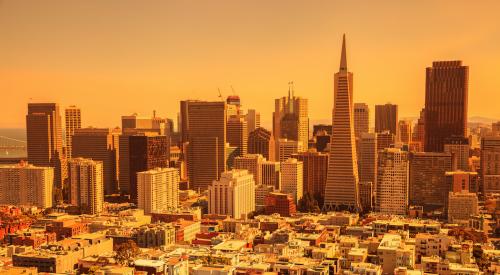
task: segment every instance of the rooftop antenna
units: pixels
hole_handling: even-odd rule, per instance
[[[223,99],[220,88],[218,88],[218,92],[219,94],[218,96],[222,101]]]

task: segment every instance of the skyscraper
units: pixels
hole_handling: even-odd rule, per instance
[[[394,147],[395,141],[395,135],[390,132],[389,130],[385,130],[385,131],[379,133],[378,132],[376,136],[377,138],[377,151],[384,150],[382,149]]]
[[[103,165],[102,161],[95,161],[91,159],[79,158],[74,158],[69,161],[70,196],[70,200],[71,204],[79,207],[81,212],[85,214],[98,214],[102,212],[104,208],[104,194],[103,171]]]
[[[24,163],[13,165],[0,166],[0,204],[6,204],[20,206],[36,206],[45,209],[53,206],[53,192],[54,168],[50,167],[38,167]]]
[[[409,173],[408,152],[402,151],[396,148],[387,148],[379,152],[377,174],[376,211],[387,214],[406,215],[408,209],[409,179]]]
[[[225,102],[214,102],[188,101],[187,104],[188,135],[189,139],[188,154],[188,175],[191,188],[195,190],[206,190],[213,180],[217,180],[226,168],[226,144],[227,108]],[[187,119],[183,118],[183,121]]]
[[[367,104],[363,103],[355,103],[354,106],[354,127],[355,137],[358,138],[364,133],[368,133],[369,131],[369,108]]]
[[[79,157],[92,159],[96,161],[102,161],[103,165],[103,171],[104,193],[107,195],[115,193],[118,189],[117,166],[119,146],[118,147],[117,137],[118,133],[114,133],[111,129],[103,128],[82,128],[76,130],[72,138],[73,150],[73,157]]]
[[[234,218],[240,218],[245,217],[255,210],[255,183],[252,175],[246,170],[233,170],[222,173],[220,180],[214,180],[212,184],[208,188],[209,213],[214,214],[229,215]]]
[[[260,127],[260,113],[253,109],[249,109],[245,117],[248,124],[248,134]]]
[[[371,182],[375,190],[376,186],[377,164],[377,152],[378,154],[377,145],[377,133],[363,133],[360,138],[359,142],[359,148],[360,152],[358,153],[359,159],[358,158],[359,180],[361,182]]]
[[[328,168],[328,159],[329,155],[327,154],[314,151],[310,151],[306,152],[303,152],[291,155],[293,156],[291,157],[303,162],[303,194],[308,193],[312,195],[316,198],[320,198],[321,201],[323,201]]]
[[[54,167],[54,182],[55,192],[58,200],[62,200],[62,195],[63,183],[67,175],[67,167],[65,158],[62,149],[63,144],[62,139],[61,117],[59,110],[59,105],[55,103],[28,103],[28,113],[26,117],[27,143],[27,148],[28,162],[36,166],[45,166]]]
[[[69,107],[65,109],[65,127],[66,157],[71,159],[72,155],[72,137],[76,129],[80,129],[81,127],[81,110],[75,106],[69,106]]]
[[[261,184],[262,172],[262,164],[265,160],[265,159],[262,155],[258,154],[246,154],[248,155],[236,157],[234,161],[234,168],[237,169],[244,169],[246,170],[254,176],[254,180],[256,185],[260,185]]]
[[[277,142],[276,158],[281,162],[285,161],[293,155],[291,154],[295,154],[303,151],[303,147],[301,142],[292,140],[284,139],[279,139]]]
[[[248,138],[247,122],[243,116],[234,115],[228,118],[227,125],[227,142],[232,146],[236,147],[235,156],[243,156],[247,154]]]
[[[445,139],[455,136],[462,137],[466,137],[467,123],[468,89],[468,66],[463,66],[461,61],[435,61],[432,66],[426,69],[425,120],[425,129],[424,150],[427,152],[443,152]]]
[[[469,171],[469,149],[470,151],[469,141],[467,138],[459,137],[454,137],[445,140],[444,148],[444,152],[452,155],[453,159],[453,167],[452,165],[453,170]]]
[[[359,184],[356,152],[354,131],[353,110],[353,74],[348,72],[346,51],[345,34],[343,40],[341,58],[339,71],[334,75],[334,103],[332,125],[332,132],[328,173],[325,189],[325,200],[323,208],[326,210],[335,209],[347,208],[351,210],[360,210],[359,191]]]
[[[248,153],[253,154],[261,154],[267,159],[271,161],[275,161],[275,141],[273,136],[271,132],[259,126],[258,128],[251,132],[250,133],[248,139]]]
[[[178,207],[179,199],[179,171],[174,168],[155,168],[153,169],[137,173],[138,199],[138,208],[143,209],[145,214],[160,213],[163,211],[175,209]]]
[[[498,165],[498,161],[500,158],[500,136],[492,136],[490,137],[484,137],[481,141],[481,153],[480,160],[482,188],[481,192],[486,195],[497,193],[500,193],[500,166]]]
[[[303,162],[297,160],[297,159],[290,158],[285,161],[281,163],[280,167],[282,176],[281,181],[281,190],[283,193],[287,193],[292,195],[296,204],[303,196]]]
[[[443,208],[447,199],[449,189],[446,183],[446,177],[445,173],[452,170],[452,154],[429,152],[415,152],[410,155],[410,203],[413,205],[423,206],[425,211],[431,211],[437,209]]]
[[[264,185],[269,186],[273,186],[276,190],[280,190],[281,188],[281,173],[280,162],[269,161],[265,161],[261,163],[262,167],[262,171],[261,184]]]
[[[293,87],[289,86],[288,97],[283,97],[275,100],[275,110],[273,113],[273,134],[276,140],[283,138],[290,140],[298,141],[302,143],[302,147],[306,149],[308,145],[309,133],[308,102],[308,100],[304,98],[294,96]]]
[[[392,134],[396,136],[397,134],[398,112],[398,105],[388,103],[384,105],[375,105],[375,132],[380,133],[388,130]]]
[[[397,141],[407,145],[409,145],[411,141],[412,137],[412,122],[408,120],[400,120],[398,123],[398,132]]]

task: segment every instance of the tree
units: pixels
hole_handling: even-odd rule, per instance
[[[303,197],[298,201],[298,208],[299,212],[315,213],[319,213],[320,209],[317,200],[309,193],[305,193]]]
[[[137,245],[134,241],[130,240],[128,240],[128,241],[122,244],[118,245],[116,250],[115,259],[119,264],[124,265],[129,265],[129,264],[133,259],[135,256],[139,255],[140,251]]]

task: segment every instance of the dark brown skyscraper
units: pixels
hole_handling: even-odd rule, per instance
[[[398,112],[398,106],[393,104],[387,104],[383,105],[375,105],[375,133],[381,133],[385,131],[389,131],[392,134],[396,136],[397,134]]]
[[[271,161],[275,161],[275,142],[271,132],[261,127],[260,127],[249,133],[248,141],[248,154],[260,154],[264,156],[267,160]]]
[[[303,162],[303,194],[310,193],[308,194],[312,195],[321,202],[323,201],[324,197],[324,193],[327,175],[329,154],[311,151],[293,154],[291,157]]]
[[[57,189],[62,190],[64,180],[66,177],[66,161],[62,151],[62,137],[61,118],[59,110],[59,105],[55,103],[28,103],[28,113],[26,117],[27,141],[27,146],[28,162],[36,166],[47,166],[54,167],[54,184]]]
[[[426,69],[426,84],[425,107],[425,127],[424,150],[427,152],[442,152],[444,148],[444,143],[446,139],[453,136],[462,137],[466,137],[467,121],[468,91],[468,66],[462,66],[462,61],[439,61],[433,62],[433,66]]]
[[[195,190],[206,190],[213,180],[218,180],[221,174],[226,168],[226,154],[227,108],[226,103],[222,101],[218,102],[188,101],[186,104],[187,112],[186,110],[187,118],[182,117],[182,121],[187,121],[187,134],[189,143],[187,163],[189,176],[190,187]]]

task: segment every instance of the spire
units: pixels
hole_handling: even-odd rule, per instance
[[[343,36],[342,48],[340,64],[339,71],[342,72],[347,72],[347,61],[346,52],[346,48],[345,33]]]

